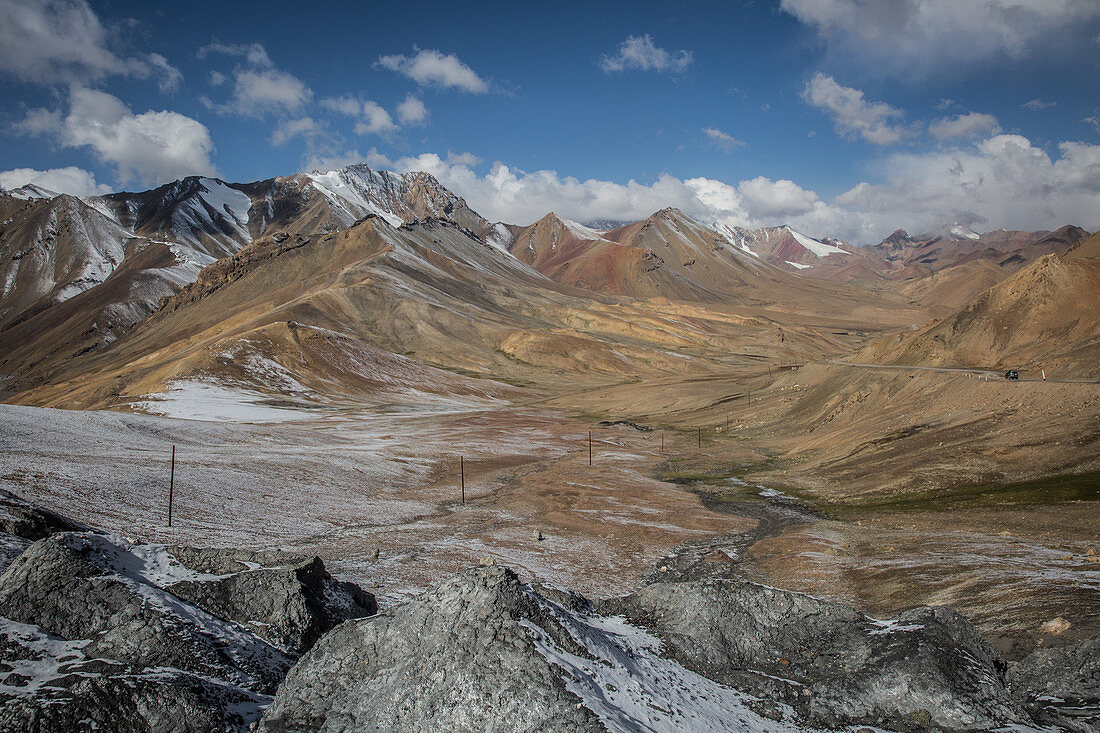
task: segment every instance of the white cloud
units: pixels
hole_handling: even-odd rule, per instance
[[[277,147],[283,146],[292,139],[299,136],[307,136],[319,133],[321,129],[320,125],[311,117],[306,116],[301,118],[286,120],[277,126],[271,137],[271,144]]]
[[[0,72],[26,82],[45,84],[65,84],[95,82],[110,76],[127,76],[137,78],[156,78],[162,91],[174,91],[182,78],[181,73],[159,54],[150,54],[143,57],[121,58],[108,47],[109,35],[92,8],[82,0],[3,0],[0,4]]]
[[[950,118],[943,118],[929,125],[929,132],[939,140],[973,137],[981,135],[995,134],[1001,132],[1001,127],[994,116],[981,113],[969,113]]]
[[[1100,226],[1100,146],[1069,142],[1059,144],[1060,157],[1054,159],[1023,136],[999,134],[968,147],[923,154],[896,154],[882,161],[881,168],[888,182],[879,184],[862,183],[836,198],[835,204],[862,212],[885,228],[887,221],[914,231],[953,221],[992,228],[1027,229],[1054,228],[1071,222],[1094,230]]]
[[[757,219],[787,220],[807,214],[813,211],[820,199],[814,191],[803,189],[792,181],[784,179],[775,181],[762,176],[740,182],[737,187],[746,208]]]
[[[1094,115],[1082,119],[1082,123],[1083,122],[1093,127],[1096,132],[1100,134],[1100,116]]]
[[[1024,59],[1049,46],[1062,49],[1076,36],[1083,45],[1096,30],[1094,21],[1100,17],[1100,3],[1090,0],[781,0],[781,8],[816,30],[826,42],[833,57],[872,74],[926,75],[937,70],[955,70],[962,64],[991,63],[1005,58]]]
[[[1040,98],[1035,98],[1021,105],[1021,107],[1033,111],[1037,111],[1054,107],[1058,105],[1057,101],[1047,102]]]
[[[302,82],[291,74],[273,69],[236,69],[234,73],[235,84],[233,98],[223,109],[248,117],[261,117],[268,113],[282,114],[299,112],[312,98],[312,91]]]
[[[6,0],[0,4],[0,70],[23,80],[48,84],[67,81],[96,80],[112,75],[128,74],[127,62],[107,49],[107,32],[88,4],[79,0],[55,0],[44,2],[29,0]]]
[[[160,183],[193,174],[216,174],[216,169],[210,159],[214,148],[208,129],[196,120],[171,111],[149,111],[135,115],[120,99],[103,92],[74,86],[70,91],[68,114],[33,109],[18,128],[21,132],[47,136],[63,147],[89,147],[100,161],[115,166],[120,183],[125,184],[134,181],[150,184]]]
[[[737,147],[744,146],[746,143],[719,129],[714,127],[708,127],[701,130],[709,138],[719,147],[727,151]]]
[[[178,69],[171,65],[165,57],[159,54],[154,53],[148,55],[147,59],[151,71],[150,75],[156,77],[159,90],[167,94],[177,91],[183,79],[183,75]]]
[[[391,115],[380,105],[374,101],[358,99],[354,97],[347,96],[338,98],[326,98],[321,101],[322,106],[333,111],[346,116],[356,118],[355,131],[357,135],[364,136],[374,134],[385,136],[395,132],[398,128]]]
[[[13,189],[29,184],[35,184],[50,191],[78,196],[100,195],[110,193],[111,189],[108,185],[97,183],[94,176],[91,172],[75,167],[68,167],[45,170],[38,170],[23,168],[0,172],[0,188]]]
[[[903,116],[902,112],[883,102],[867,102],[862,91],[841,85],[831,76],[817,72],[802,90],[802,97],[808,103],[828,113],[833,120],[839,132],[846,135],[858,135],[872,144],[885,145],[899,142],[909,135],[909,130],[895,121]]]
[[[408,57],[400,54],[383,56],[378,59],[377,65],[399,73],[412,79],[422,86],[432,85],[448,88],[454,88],[473,93],[485,93],[489,91],[489,84],[453,54],[444,54],[437,50],[419,50],[414,56]]]
[[[402,102],[398,104],[396,109],[398,118],[403,125],[412,126],[422,125],[426,123],[428,116],[428,110],[421,100],[410,94]]]
[[[259,43],[243,44],[227,44],[219,42],[215,39],[209,44],[200,48],[196,54],[201,60],[211,54],[219,54],[243,58],[254,66],[268,68],[272,67],[273,63],[263,44]]]
[[[649,184],[592,179],[584,181],[549,170],[527,172],[496,162],[487,174],[479,174],[467,156],[424,154],[384,162],[378,167],[427,171],[469,202],[470,206],[490,219],[527,225],[552,210],[575,220],[615,219],[636,220],[671,205],[702,221],[752,228],[786,223],[812,236],[831,236],[859,243],[876,243],[900,226],[914,233],[931,230],[954,222],[990,228],[1051,229],[1071,222],[1090,229],[1100,228],[1100,146],[1062,142],[1056,160],[1021,136],[997,135],[974,144],[928,153],[897,153],[882,160],[879,183],[861,183],[829,202],[792,181],[758,177],[733,184],[709,178],[681,179],[665,174]]]
[[[372,134],[385,135],[395,131],[397,127],[389,113],[374,101],[363,101],[362,110],[363,117],[356,124],[354,129],[357,135],[363,136]]]
[[[25,118],[14,125],[14,131],[20,134],[33,135],[45,135],[58,132],[62,129],[62,113],[57,110],[51,110],[43,108],[35,108],[27,111]]]
[[[348,96],[336,98],[326,98],[321,100],[321,106],[330,110],[346,116],[353,117],[360,114],[362,107],[362,102],[354,97]]]
[[[643,36],[629,36],[620,46],[617,53],[612,56],[601,56],[600,66],[607,74],[633,69],[648,71],[666,71],[674,73],[682,73],[693,63],[693,55],[691,51],[683,50],[671,52],[655,45],[651,36],[647,34]]]

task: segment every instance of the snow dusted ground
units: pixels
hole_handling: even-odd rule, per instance
[[[414,394],[368,409],[334,408],[326,412],[228,402],[218,407],[219,418],[278,418],[275,422],[208,421],[115,412],[80,412],[0,405],[0,487],[91,525],[143,541],[216,547],[278,548],[320,554],[333,571],[362,583],[399,574],[410,557],[386,557],[381,566],[369,556],[393,528],[415,526],[425,532],[440,513],[439,502],[458,499],[457,453],[466,456],[469,496],[486,489],[472,474],[472,463],[511,456],[560,455],[567,449],[537,417],[521,411],[507,414],[525,424],[523,430],[471,429],[469,423],[496,401]],[[174,527],[166,526],[171,446],[176,446]],[[198,417],[200,401],[158,402],[166,410]],[[447,543],[450,538],[438,530],[435,537],[418,542],[421,554],[432,541]],[[401,596],[421,587],[394,589]],[[472,545],[468,553],[489,551]],[[199,397],[213,397],[199,389]]]

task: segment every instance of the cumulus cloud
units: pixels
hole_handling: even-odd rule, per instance
[[[1008,58],[1021,59],[1029,57],[1049,44],[1061,49],[1074,37],[1084,45],[1096,31],[1095,20],[1100,19],[1100,5],[1093,0],[891,0],[781,0],[781,8],[818,32],[836,60],[844,60],[872,73],[901,73],[908,77],[928,74],[939,69],[955,69],[961,64],[989,63]]]
[[[306,84],[294,75],[276,68],[263,44],[226,44],[216,40],[200,48],[197,53],[198,58],[206,58],[212,55],[221,55],[242,59],[244,63],[239,64],[230,72],[233,83],[232,95],[227,102],[219,104],[203,98],[209,108],[219,112],[260,119],[270,116],[283,117],[297,115],[313,101],[313,92]],[[210,81],[213,86],[223,86],[230,77],[217,70],[211,70]],[[285,139],[277,128],[272,139]],[[284,119],[280,126],[285,126],[293,121]]]
[[[617,219],[634,221],[670,205],[703,222],[750,228],[785,223],[812,236],[831,236],[857,243],[876,243],[900,226],[912,232],[930,231],[953,222],[988,228],[1051,229],[1071,222],[1091,229],[1100,228],[1100,146],[1063,142],[1055,159],[1020,135],[996,135],[980,141],[929,153],[897,153],[882,160],[878,183],[864,182],[828,202],[792,181],[758,177],[733,183],[703,177],[680,179],[665,173],[651,183],[581,180],[549,170],[526,172],[496,161],[484,175],[467,156],[426,154],[379,161],[379,166],[401,171],[426,170],[468,201],[471,207],[491,219],[528,225],[552,210],[575,220]]]
[[[402,102],[398,104],[396,109],[398,118],[402,124],[409,126],[416,126],[426,124],[428,116],[428,110],[421,100],[410,94]]]
[[[887,182],[878,184],[862,183],[834,199],[837,205],[858,210],[881,222],[894,221],[900,226],[918,230],[952,220],[992,228],[1027,229],[1054,228],[1071,222],[1095,230],[1100,224],[1100,146],[1063,141],[1058,148],[1060,155],[1055,159],[1020,135],[996,135],[969,147],[923,154],[895,154],[881,163]]]
[[[89,148],[99,160],[115,167],[119,181],[124,184],[135,181],[148,184],[155,184],[194,174],[216,174],[216,169],[210,159],[214,148],[208,129],[196,120],[171,111],[149,111],[135,115],[121,100],[107,93],[80,87],[70,89],[69,108],[66,114],[44,110],[32,110],[18,128],[23,132],[47,136],[62,147]]]
[[[13,189],[29,184],[33,184],[53,192],[79,196],[100,195],[112,192],[108,185],[97,183],[93,173],[73,166],[46,170],[22,168],[0,172],[0,188]]]
[[[0,70],[25,81],[45,83],[74,80],[96,80],[106,76],[128,73],[127,63],[108,49],[106,31],[93,11],[85,2],[61,0],[50,2],[37,2],[25,0],[5,0],[0,6]]]
[[[981,113],[968,113],[949,118],[943,118],[932,123],[929,127],[929,132],[938,140],[973,137],[981,135],[994,134],[1001,131],[1001,127],[994,116]]]
[[[156,78],[162,91],[174,92],[182,78],[181,73],[159,54],[122,58],[109,48],[109,33],[85,0],[3,0],[0,4],[0,72],[26,82],[46,84],[84,83],[98,81],[110,76],[127,76],[137,78]]]
[[[295,137],[313,135],[321,132],[321,126],[312,118],[308,116],[300,118],[286,120],[277,126],[271,137],[271,144],[277,147],[281,147]]]
[[[724,150],[730,151],[734,148],[744,146],[746,143],[715,127],[702,128],[702,132],[716,145]]]
[[[473,93],[485,93],[489,91],[489,84],[454,54],[444,54],[437,50],[425,50],[413,49],[418,52],[412,57],[398,54],[381,56],[376,62],[378,66],[394,71],[412,79],[422,86],[432,85],[447,88],[454,88]]]
[[[364,100],[349,96],[337,98],[328,98],[321,101],[322,106],[337,113],[356,119],[355,130],[356,134],[362,136],[374,134],[385,136],[395,132],[398,128],[391,115],[379,104],[371,100]]]
[[[272,113],[298,113],[312,98],[312,92],[304,83],[291,74],[274,69],[239,69],[234,72],[234,90],[233,97],[223,109],[248,117],[260,117]]]
[[[911,133],[907,128],[896,121],[903,116],[902,112],[883,102],[867,102],[862,91],[841,85],[831,76],[818,72],[807,83],[802,92],[803,99],[808,103],[824,111],[833,119],[839,133],[850,136],[857,135],[875,145],[886,145],[900,142]]]
[[[629,36],[620,46],[617,53],[613,56],[603,55],[600,60],[600,66],[607,73],[615,73],[633,69],[637,70],[682,73],[693,63],[693,55],[691,51],[683,50],[672,52],[657,46],[650,35],[641,36]]]

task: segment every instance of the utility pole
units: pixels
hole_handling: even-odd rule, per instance
[[[175,458],[175,447],[173,444],[171,452],[170,486],[169,496],[168,517],[168,527],[172,527],[172,517],[174,494],[174,480]]]

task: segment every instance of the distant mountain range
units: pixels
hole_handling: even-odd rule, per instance
[[[829,238],[816,239],[783,226],[749,230],[699,222],[675,209],[663,209],[638,222],[583,225],[551,213],[527,227],[486,220],[427,173],[394,174],[356,165],[323,173],[300,174],[243,184],[193,176],[145,192],[74,198],[30,186],[0,193],[0,374],[25,399],[47,403],[75,393],[71,381],[95,369],[101,376],[86,382],[80,404],[101,406],[199,374],[214,373],[264,388],[263,379],[238,365],[227,371],[213,353],[234,353],[242,343],[269,343],[263,358],[278,360],[292,341],[306,362],[299,366],[317,394],[386,383],[405,363],[385,355],[416,353],[425,367],[528,381],[569,370],[616,375],[677,368],[669,344],[737,342],[765,333],[762,350],[792,355],[829,349],[828,321],[866,313],[871,332],[955,313],[985,289],[1041,258],[1074,245],[1088,234],[1070,225],[1054,232],[973,232],[961,228],[913,237],[900,230],[876,246],[857,247]],[[737,325],[725,315],[704,340],[662,303],[705,309],[707,319],[740,307]],[[366,358],[379,363],[379,377],[342,377],[324,360]],[[305,354],[302,334],[291,322],[318,328],[308,340],[338,343],[342,357]],[[605,310],[615,304],[635,310],[630,326]],[[146,357],[153,352],[163,355],[162,368],[151,368]],[[456,380],[421,376],[421,380],[458,387]]]

